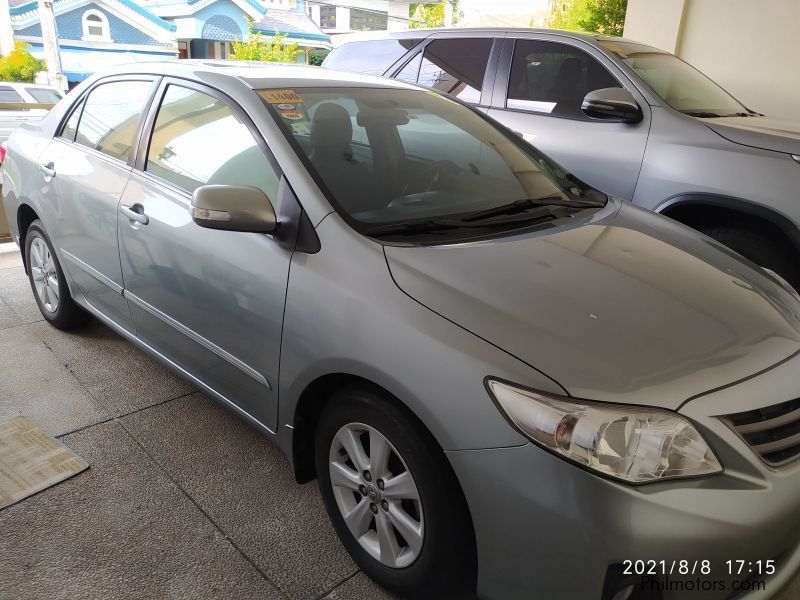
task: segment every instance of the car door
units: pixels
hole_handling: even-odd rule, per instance
[[[506,39],[500,61],[494,96],[489,114],[550,156],[585,182],[606,192],[627,199],[633,197],[649,132],[650,110],[644,98],[600,51],[585,43],[560,36],[533,35]],[[589,118],[581,112],[583,97],[590,91],[609,87],[627,87],[642,108],[645,117],[638,123],[609,122]]]
[[[126,300],[122,296],[123,282],[119,259],[117,232],[117,217],[118,203],[129,178],[132,150],[141,119],[155,90],[157,78],[137,76],[129,79],[101,80],[76,104],[59,133],[49,144],[39,159],[41,183],[39,190],[44,219],[64,266],[89,303],[120,326],[132,331],[132,323]]]
[[[144,137],[136,167],[121,202],[121,209],[134,212],[119,215],[120,250],[125,289],[139,338],[202,382],[213,393],[275,431],[277,416],[277,390],[280,338],[291,251],[281,246],[270,235],[205,229],[192,222],[190,209],[193,190],[205,184],[249,185],[261,188],[274,203],[285,186],[275,161],[247,115],[233,100],[214,90],[185,81],[164,80],[148,120],[149,144]]]

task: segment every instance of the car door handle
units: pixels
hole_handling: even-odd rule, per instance
[[[131,220],[143,225],[147,225],[149,221],[149,217],[144,212],[141,204],[134,204],[133,206],[125,205],[120,205],[119,210],[121,213]]]
[[[50,162],[46,164],[41,164],[39,168],[41,173],[45,176],[48,180],[55,177],[56,173],[53,162]]]

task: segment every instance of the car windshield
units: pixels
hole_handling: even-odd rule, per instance
[[[627,64],[671,107],[686,114],[703,117],[734,116],[747,116],[751,113],[732,96],[710,79],[687,63],[673,55],[648,46],[629,42],[609,41],[601,41],[604,47],[615,54]]]
[[[470,108],[434,92],[409,89],[344,87],[267,90],[258,91],[299,155],[339,213],[358,230],[371,235],[379,224],[384,232],[399,231],[385,225],[427,224],[431,230],[431,219],[450,218],[444,226],[456,230],[462,226],[453,220],[463,216],[481,222],[468,227],[499,227],[496,216],[518,215],[516,219],[505,219],[502,223],[519,227],[520,217],[531,219],[539,213],[520,214],[556,205],[553,218],[560,216],[559,211],[581,210],[604,205],[605,196],[587,187],[514,134],[499,127]]]

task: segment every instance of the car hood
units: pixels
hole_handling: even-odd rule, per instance
[[[485,241],[442,246],[385,247],[388,265],[396,284],[411,298],[553,378],[573,397],[676,408],[693,396],[753,375],[800,351],[800,302],[768,275],[713,240],[668,219],[627,204],[609,216],[558,231],[533,233]]]
[[[763,116],[753,116],[749,117],[725,117],[709,119],[701,119],[708,127],[721,136],[735,143],[758,148],[780,152],[795,154],[800,154],[800,122],[791,121]]]

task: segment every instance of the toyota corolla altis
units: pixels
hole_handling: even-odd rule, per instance
[[[384,79],[299,67],[252,67],[186,61],[136,66],[86,80],[39,123],[26,125],[11,136],[3,169],[3,201],[41,312],[54,327],[70,328],[93,315],[256,425],[286,452],[301,483],[316,477],[333,525],[356,563],[380,585],[409,597],[437,597],[629,599],[688,597],[679,585],[699,585],[704,599],[774,594],[800,562],[800,404],[797,373],[800,366],[800,300],[780,279],[695,231],[592,189],[484,114],[435,92]]]

